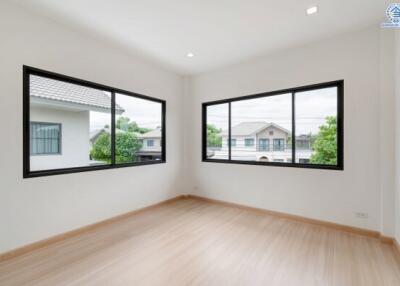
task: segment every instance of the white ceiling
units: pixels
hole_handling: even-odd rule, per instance
[[[201,0],[63,0],[11,0],[56,20],[73,26],[98,37],[111,41],[128,49],[135,53],[143,54],[180,74],[196,74],[283,49],[372,25],[377,25],[384,20],[387,4],[392,1],[380,0]],[[320,13],[306,17],[305,9],[315,4],[319,6]],[[187,52],[193,52],[195,56],[191,58],[186,57]]]

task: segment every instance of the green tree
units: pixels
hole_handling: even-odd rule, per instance
[[[210,124],[207,124],[207,146],[210,147],[222,147],[222,138],[220,134],[221,133],[221,129],[217,129],[214,125]]]
[[[121,116],[123,117],[119,117],[116,123],[116,128],[124,131],[131,132],[135,132],[140,133],[142,134],[147,132],[151,129],[139,127],[137,123],[133,121],[132,120],[131,122],[129,117],[125,117]]]
[[[337,120],[336,116],[331,116],[326,118],[325,124],[319,127],[319,132],[316,137],[312,145],[314,152],[310,159],[310,163],[321,164],[329,164],[333,165],[337,164]]]
[[[116,163],[127,163],[134,162],[136,158],[135,157],[136,152],[141,148],[141,144],[134,133],[127,132],[123,133],[116,133],[116,150],[115,155],[116,159]],[[102,133],[98,138],[94,144],[92,149],[90,153],[91,157],[96,160],[109,163],[111,162],[111,135],[108,133]]]
[[[100,161],[108,163],[112,162],[111,161],[111,137],[109,133],[102,133],[97,139],[93,145],[91,152],[90,151],[91,158]]]
[[[125,132],[127,133],[117,133],[116,136],[116,154],[115,152],[116,159],[116,163],[127,163],[134,162],[136,158],[135,157],[137,151],[141,148],[141,144],[138,139],[136,135],[133,133]]]

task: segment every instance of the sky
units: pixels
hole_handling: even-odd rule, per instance
[[[129,117],[131,121],[135,121],[139,126],[151,129],[161,126],[161,104],[159,103],[134,97],[116,93],[116,103],[125,110],[122,114],[116,116],[117,120],[120,116]],[[111,127],[111,114],[90,111],[90,131],[103,128],[107,124]]]
[[[253,122],[257,121],[272,122],[285,128],[291,131],[291,94],[284,94],[280,95],[232,102],[231,108],[232,118],[232,127],[241,122]],[[326,116],[335,116],[337,112],[337,88],[333,87],[310,91],[297,93],[296,94],[296,135],[307,134],[317,134],[320,126],[324,124]],[[221,104],[208,107],[207,114],[208,123],[224,130],[228,128],[228,104]]]

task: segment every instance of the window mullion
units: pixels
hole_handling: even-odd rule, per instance
[[[111,165],[115,165],[115,154],[116,146],[115,141],[116,135],[115,137],[116,132],[115,127],[116,129],[115,118],[115,92],[113,91],[111,91]]]
[[[232,143],[231,134],[231,102],[229,102],[228,105],[228,144],[228,159],[230,162],[231,158],[231,147]]]
[[[295,164],[296,162],[296,132],[295,115],[295,92],[292,92],[292,164]]]

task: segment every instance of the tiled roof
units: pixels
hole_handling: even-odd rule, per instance
[[[143,134],[139,134],[138,137],[142,139],[143,138],[161,138],[161,128],[156,128],[156,129],[149,131]]]
[[[285,132],[289,133],[289,131],[282,127],[274,123],[260,122],[241,122],[231,128],[231,135],[234,136],[246,136],[251,135],[264,129],[268,127],[273,126],[284,131]],[[222,130],[222,135],[228,136],[228,130],[224,130],[223,132]]]
[[[111,109],[111,102],[110,95],[104,91],[79,85],[34,75],[30,75],[30,96],[43,99],[76,104],[103,109],[107,111]],[[119,113],[125,112],[123,108],[116,104],[116,112]]]

